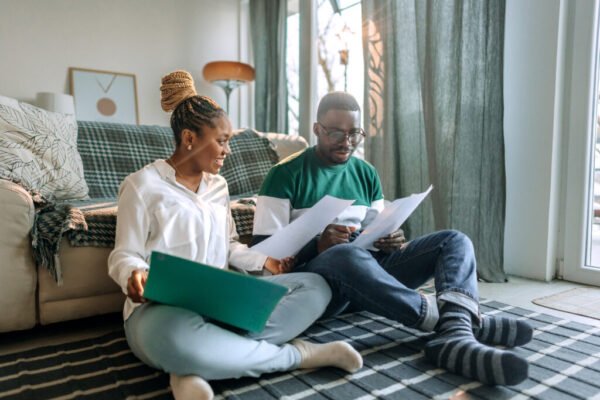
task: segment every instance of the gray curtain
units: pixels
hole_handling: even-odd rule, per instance
[[[286,38],[287,0],[250,0],[250,17],[254,58],[254,65],[256,73],[255,86],[255,127],[258,131],[288,133],[287,104],[286,57]]]
[[[505,212],[505,182],[503,124],[503,53],[505,0],[362,0],[365,65],[365,125],[368,135],[365,145],[367,158],[380,172],[386,198],[393,199],[425,190],[431,184],[435,185],[432,193],[403,227],[410,238],[441,229],[451,228],[461,230],[473,240],[477,256],[479,278],[497,282],[506,280],[503,270],[503,239]]]

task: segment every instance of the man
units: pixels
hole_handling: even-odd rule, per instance
[[[528,362],[512,352],[489,347],[479,342],[510,347],[531,341],[532,329],[527,323],[500,317],[481,317],[479,311],[476,263],[472,243],[463,233],[452,230],[441,231],[406,242],[402,229],[378,240],[375,244],[379,251],[367,251],[350,243],[383,208],[383,197],[378,175],[374,167],[351,155],[366,134],[360,127],[360,109],[355,99],[347,93],[335,92],[324,96],[320,102],[313,130],[318,139],[317,145],[282,161],[269,172],[259,194],[254,223],[253,243],[257,243],[290,223],[326,195],[356,201],[297,254],[293,272],[308,271],[322,275],[330,285],[334,295],[325,316],[335,315],[351,304],[356,309],[369,311],[423,331],[436,330],[436,335],[425,345],[425,355],[434,364],[458,374],[490,384],[515,385],[528,377]],[[436,299],[422,295],[416,289],[434,276]]]

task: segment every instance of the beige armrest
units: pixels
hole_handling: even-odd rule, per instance
[[[0,178],[0,309],[2,313],[0,320],[0,332],[32,328],[36,322],[36,315],[35,294],[37,278],[37,270],[33,261],[30,238],[29,233],[34,221],[34,208],[32,199],[28,192],[18,185]]]
[[[308,147],[308,143],[302,136],[296,135],[290,135],[278,133],[262,133],[262,135],[266,137],[273,143],[278,154],[280,159],[281,160],[291,155]]]

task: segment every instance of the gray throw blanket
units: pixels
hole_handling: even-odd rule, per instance
[[[87,225],[83,214],[79,209],[68,204],[61,205],[53,204],[48,204],[36,210],[34,222],[32,229],[30,233],[32,242],[33,254],[34,260],[37,266],[45,267],[50,273],[58,284],[62,286],[62,274],[58,257],[60,243],[64,233],[69,230],[87,230]]]

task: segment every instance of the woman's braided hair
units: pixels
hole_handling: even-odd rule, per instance
[[[226,115],[223,109],[212,99],[206,96],[199,96],[196,92],[191,74],[186,71],[178,70],[167,75],[162,78],[161,91],[161,106],[164,111],[172,113],[170,120],[171,127],[175,136],[177,146],[181,145],[181,133],[184,129],[188,129],[201,136],[203,126],[215,127],[214,120]]]

